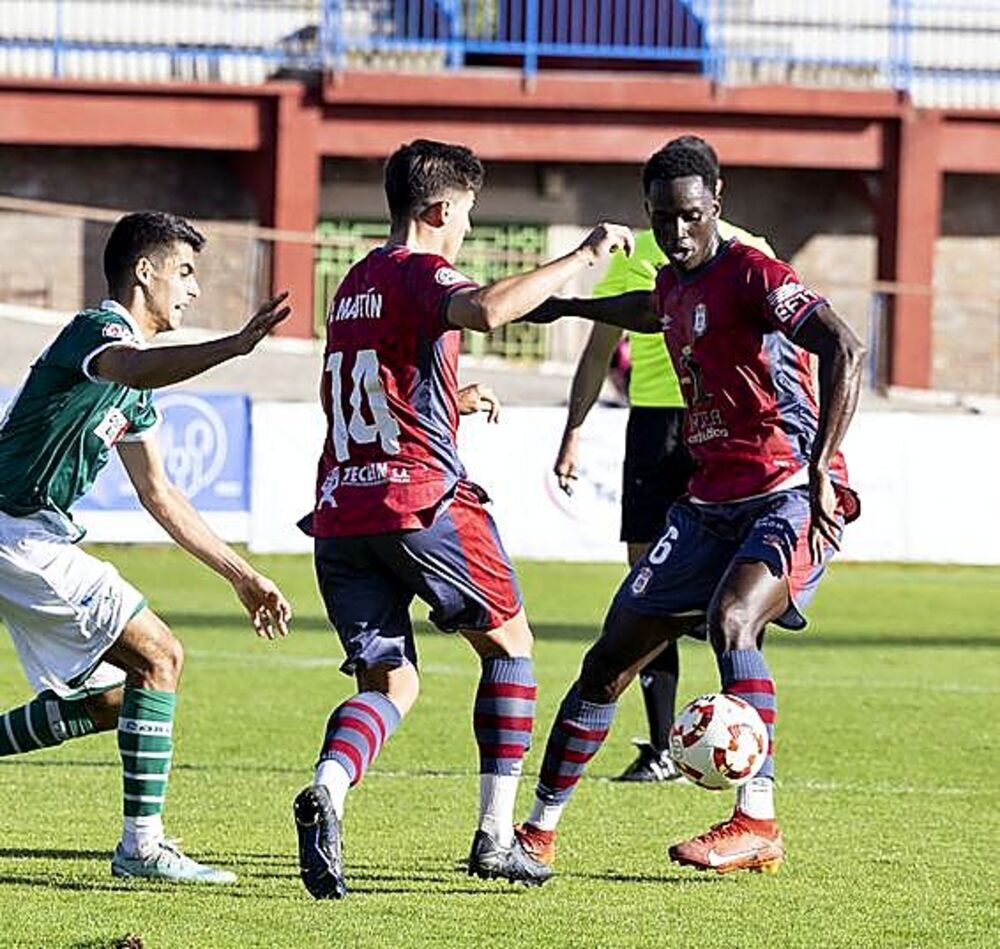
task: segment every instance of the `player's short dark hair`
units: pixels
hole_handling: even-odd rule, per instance
[[[648,194],[653,182],[658,180],[667,181],[682,177],[697,176],[703,180],[706,190],[715,196],[719,174],[718,159],[710,145],[705,141],[694,136],[685,136],[669,143],[649,158],[643,169],[642,179],[644,192]],[[686,139],[697,139],[694,143]]]
[[[717,153],[711,144],[702,137],[691,134],[686,134],[671,140],[664,147],[665,149],[686,147],[701,152],[711,163],[718,178],[721,174],[720,163]]]
[[[397,149],[386,162],[384,179],[387,201],[393,222],[404,220],[417,214],[442,197],[447,191],[480,190],[484,179],[483,165],[468,147],[429,140],[419,139]]]
[[[167,249],[176,242],[188,243],[196,253],[205,245],[206,238],[183,218],[166,212],[154,211],[142,211],[128,214],[116,223],[105,245],[103,259],[104,272],[109,288],[116,289],[121,287],[133,270],[138,259]]]

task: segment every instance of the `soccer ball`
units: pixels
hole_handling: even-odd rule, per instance
[[[761,768],[765,760],[768,746],[767,730],[758,712],[747,702],[731,694],[718,693],[701,695],[690,702],[679,713],[669,733],[669,751],[678,768],[689,780],[703,788],[715,790],[737,787],[749,781]]]

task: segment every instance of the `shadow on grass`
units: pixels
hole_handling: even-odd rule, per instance
[[[781,631],[772,626],[769,630],[769,646],[774,644],[823,649],[864,648],[938,649],[943,648],[1000,649],[1000,634],[977,636],[956,636],[952,635],[928,636],[841,634],[816,634]],[[195,628],[243,629],[248,626],[246,618],[237,612],[217,613],[190,613],[167,611],[162,614],[164,619],[176,629]],[[588,643],[594,640],[599,632],[599,624],[587,625],[549,623],[532,623],[533,632],[538,640],[558,640]],[[296,616],[293,622],[295,631],[334,633],[325,617],[314,615]],[[416,620],[414,626],[418,635],[443,634],[426,621]]]
[[[127,882],[110,879],[105,881],[85,880],[68,880],[64,878],[58,878],[10,874],[0,874],[0,887],[7,885],[33,886],[49,889],[57,889],[78,892],[126,892],[136,888]],[[172,884],[154,884],[159,888],[163,886],[177,886]]]
[[[709,876],[700,873],[644,874],[628,874],[612,870],[602,872],[560,872],[560,877],[608,883],[634,885],[677,885],[682,886],[712,884],[720,882],[719,876],[715,874]]]
[[[110,861],[112,853],[111,849],[105,850],[83,850],[61,849],[31,848],[0,848],[0,858],[23,859],[68,860],[91,860]]]

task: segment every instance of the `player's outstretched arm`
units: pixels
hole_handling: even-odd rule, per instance
[[[599,395],[617,343],[622,336],[619,328],[596,322],[592,328],[586,344],[578,362],[571,386],[566,424],[553,470],[557,478],[559,486],[568,495],[572,494],[572,483],[577,477],[580,429]]]
[[[447,318],[452,325],[482,332],[489,332],[528,314],[555,293],[569,280],[581,271],[594,266],[616,251],[631,254],[634,243],[631,231],[623,225],[601,224],[594,228],[576,250],[529,272],[511,276],[482,287],[456,291],[448,301]]]
[[[849,325],[825,303],[809,316],[793,335],[795,343],[818,356],[819,402],[818,428],[809,465],[812,518],[809,537],[813,562],[822,560],[822,547],[824,540],[839,550],[839,525],[835,517],[837,499],[828,474],[830,464],[840,446],[856,408],[859,397],[865,347]]]
[[[140,349],[124,346],[111,347],[98,355],[93,362],[94,373],[102,379],[141,389],[157,388],[187,380],[225,361],[251,352],[266,335],[289,315],[292,310],[285,303],[288,295],[287,291],[262,304],[238,332],[218,339],[202,343]]]
[[[550,323],[563,316],[575,316],[610,326],[642,333],[658,333],[663,331],[662,323],[655,311],[653,292],[646,290],[638,290],[600,298],[574,298],[552,297],[542,303],[523,318],[523,322]]]
[[[251,622],[258,635],[270,639],[287,634],[292,612],[288,601],[272,581],[259,573],[213,532],[186,498],[167,478],[159,451],[152,438],[140,441],[119,443],[118,451],[130,479],[143,505],[176,543],[231,583],[237,595],[250,617]]]

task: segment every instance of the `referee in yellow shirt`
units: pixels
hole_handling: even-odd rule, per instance
[[[628,566],[634,565],[662,532],[668,508],[685,492],[693,466],[683,441],[684,400],[661,334],[629,333],[631,368],[628,393],[630,408],[627,425],[622,487],[621,540],[627,544]],[[677,641],[673,641],[641,671],[640,679],[649,727],[649,740],[635,739],[639,756],[618,778],[623,781],[670,781],[680,776],[666,750],[674,717],[679,668]],[[561,488],[570,495],[578,466],[579,432],[602,387],[613,353],[621,337],[620,329],[595,322],[576,369],[570,395],[567,421],[554,470]],[[633,255],[614,254],[604,277],[592,293],[596,297],[653,289],[657,271],[668,262],[649,229],[637,233]],[[767,241],[721,220],[717,225],[722,240],[736,239],[773,257],[774,253]],[[718,170],[718,156],[709,144],[697,136],[684,136],[669,143],[702,149]]]

